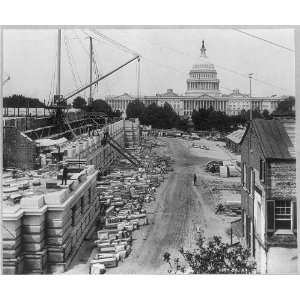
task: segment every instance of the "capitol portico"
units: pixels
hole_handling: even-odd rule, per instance
[[[275,110],[279,102],[285,98],[279,96],[265,97],[251,97],[247,94],[240,93],[238,89],[234,89],[231,94],[222,94],[219,89],[220,85],[220,81],[216,70],[214,64],[209,61],[206,52],[204,41],[202,41],[202,45],[200,52],[199,61],[194,64],[189,72],[186,82],[186,91],[184,95],[177,95],[172,89],[168,89],[166,93],[161,94],[157,94],[153,96],[144,96],[139,99],[147,106],[152,103],[163,105],[166,101],[172,106],[175,112],[182,116],[191,116],[193,111],[202,108],[207,109],[211,107],[215,110],[224,112],[229,115],[238,115],[243,110],[249,110],[251,106],[253,110],[256,108],[262,111],[266,109],[271,113]],[[116,97],[110,96],[106,97],[105,101],[110,104],[113,110],[119,110],[125,113],[128,103],[132,102],[135,98],[126,93]]]

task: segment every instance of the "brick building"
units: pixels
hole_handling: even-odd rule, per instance
[[[283,116],[272,120],[255,119],[248,126],[241,142],[242,192],[241,190],[242,204],[243,243],[249,247],[257,263],[257,272],[262,273],[297,273],[297,251],[296,182],[296,159],[294,146],[295,142],[295,121],[294,117]]]

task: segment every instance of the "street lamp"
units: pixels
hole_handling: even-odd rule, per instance
[[[249,94],[250,98],[250,121],[252,121],[252,99],[251,101],[252,93],[252,77],[253,73],[250,73],[248,74],[249,78],[249,86],[250,90]]]

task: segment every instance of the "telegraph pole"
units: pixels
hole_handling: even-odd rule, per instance
[[[253,118],[252,111],[252,98],[251,100],[252,94],[252,77],[253,73],[249,73],[249,85],[250,93],[249,91],[250,99],[250,120],[251,122]]]
[[[137,99],[140,100],[140,58],[138,58],[137,67]]]
[[[91,84],[93,79],[92,77],[93,73],[92,75],[93,69],[93,48],[92,37],[89,37],[90,45],[90,84]],[[92,84],[89,89],[89,96],[88,103],[91,104],[92,102],[92,86],[93,88]]]
[[[58,75],[57,82],[56,95],[60,100],[61,90],[61,29],[58,29],[58,47],[57,64],[57,77]]]

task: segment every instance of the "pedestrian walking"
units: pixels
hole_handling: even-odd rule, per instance
[[[196,185],[197,179],[197,177],[195,173],[194,175],[194,185]]]

